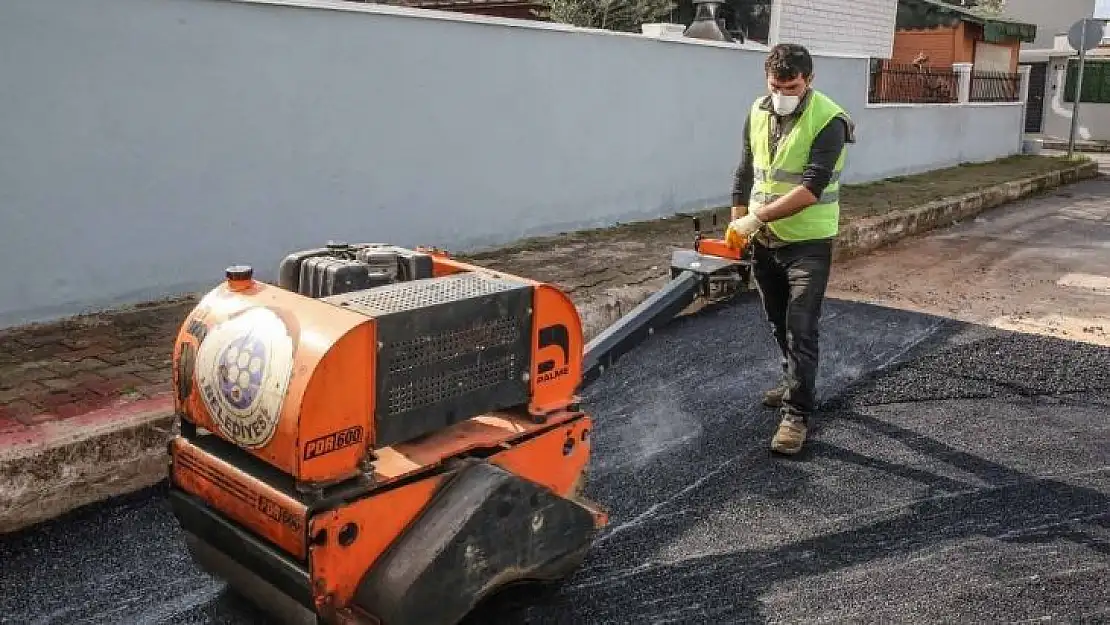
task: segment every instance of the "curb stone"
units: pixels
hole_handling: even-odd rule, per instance
[[[879,216],[855,220],[842,229],[837,241],[834,259],[840,261],[863,255],[897,241],[957,223],[999,206],[1028,197],[1043,191],[1098,176],[1098,162],[1089,161],[1071,168],[998,184],[968,194],[943,199],[916,207]]]
[[[170,394],[153,399],[127,403],[64,421],[39,424],[27,432],[0,434],[0,534],[16,531],[62,515],[87,504],[134,492],[162,481],[167,473],[166,446],[173,424],[173,403]],[[897,241],[971,218],[989,209],[1057,187],[1098,176],[1098,163],[1089,161],[1071,168],[995,185],[975,192],[876,217],[857,219],[847,225],[838,236],[834,258],[837,262],[860,256]],[[631,286],[613,288],[577,304],[587,342],[643,301],[669,280],[669,267],[662,266],[658,278]]]
[[[0,435],[0,534],[11,532],[59,516],[79,507],[156,484],[165,476],[167,468],[166,447],[173,422],[173,405],[169,395],[153,399],[126,402],[66,420],[40,424],[27,431]]]
[[[1074,147],[1076,152],[1093,153],[1105,153],[1110,152],[1110,143],[1100,142],[1096,142],[1090,143],[1077,141]],[[1068,140],[1042,140],[1042,146],[1044,149],[1064,151],[1068,149]]]

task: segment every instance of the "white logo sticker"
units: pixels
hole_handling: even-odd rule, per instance
[[[293,367],[292,340],[285,325],[277,315],[265,308],[254,308],[213,328],[199,347],[196,367],[198,384],[204,402],[221,434],[242,447],[258,448],[267,445],[276,430]]]

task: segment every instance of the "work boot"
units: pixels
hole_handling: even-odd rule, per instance
[[[781,421],[771,444],[772,451],[781,454],[792,455],[801,451],[807,432],[807,426],[805,422],[794,418],[786,417]]]
[[[773,389],[765,392],[763,399],[763,404],[768,407],[774,408],[778,408],[782,406],[783,399],[786,392],[786,388],[785,383],[781,383]]]

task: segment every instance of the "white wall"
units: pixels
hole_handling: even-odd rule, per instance
[[[763,88],[762,54],[718,44],[659,41],[639,35],[576,31],[555,26],[347,4],[321,9],[214,0],[106,0],[88,4],[53,0],[7,0],[0,5],[0,264],[8,272],[0,284],[0,326],[211,287],[232,263],[251,263],[261,279],[271,279],[283,254],[334,238],[463,249],[539,234],[727,204],[745,110]],[[817,58],[818,84],[857,117],[860,144],[852,148],[845,180],[856,182],[1015,153],[1019,149],[1020,106],[866,107],[867,63],[863,58]]]
[[[888,58],[892,55],[898,0],[774,0],[771,19],[769,39],[772,45],[779,43],[800,43],[814,51],[835,54],[848,54],[878,58]]]
[[[1021,105],[1012,104],[926,105],[884,105],[868,107],[863,116],[864,134],[860,139],[863,143],[851,152],[851,167],[868,172],[868,179],[877,179],[942,168],[965,162],[981,162],[1020,152],[1021,132],[1024,126]],[[871,147],[871,142],[884,144],[881,149]]]

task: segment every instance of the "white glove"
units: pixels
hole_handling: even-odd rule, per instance
[[[755,216],[753,212],[750,211],[742,217],[741,217],[730,222],[728,229],[741,235],[747,237],[761,228],[765,224]]]

